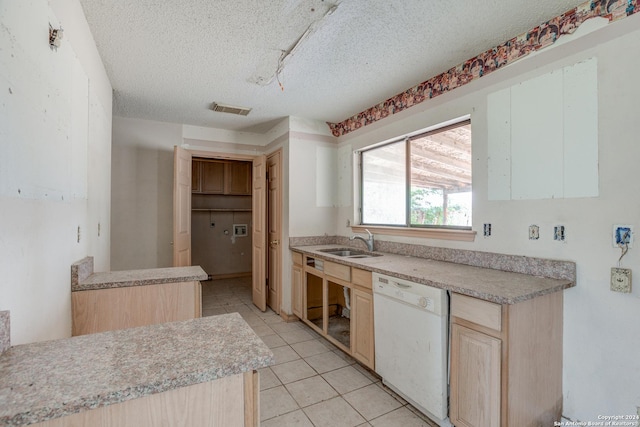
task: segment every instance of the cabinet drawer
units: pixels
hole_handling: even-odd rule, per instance
[[[372,290],[372,272],[356,268],[352,268],[352,283],[360,286],[367,289]]]
[[[453,293],[451,301],[451,315],[501,332],[501,305],[487,301],[459,294]]]
[[[294,264],[302,265],[302,253],[292,252],[292,259]]]
[[[351,282],[351,267],[344,265],[326,261],[324,263],[324,274],[331,276],[347,281]]]

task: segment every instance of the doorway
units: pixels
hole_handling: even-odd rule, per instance
[[[192,161],[192,180],[191,197],[192,201],[191,218],[191,228],[192,264],[201,266],[209,275],[210,279],[227,279],[252,276],[252,209],[251,180],[252,162],[248,161],[197,157],[193,156]]]
[[[185,150],[179,147],[174,147],[174,219],[173,223],[174,247],[174,266],[191,266],[199,256],[193,257],[192,236],[194,232],[200,232],[200,222],[204,223],[209,230],[214,229],[228,239],[235,237],[236,243],[241,237],[251,242],[251,267],[253,303],[264,312],[268,304],[276,313],[280,312],[282,294],[281,287],[281,199],[281,149],[269,155],[270,160],[272,183],[267,182],[267,156],[253,156]],[[198,190],[198,185],[201,195],[203,191],[215,193],[235,197],[232,204],[220,208],[202,204],[202,200],[192,201],[192,188]],[[234,211],[238,215],[250,213],[251,220],[244,229],[244,222],[232,222],[230,228],[216,220],[216,209],[225,209]],[[205,161],[212,164],[194,174],[194,158],[196,162]],[[198,224],[192,221],[192,207],[205,216],[203,221],[198,220]],[[249,181],[241,178],[247,172],[240,172],[248,166],[250,171]],[[228,168],[229,184],[224,183],[225,166]],[[212,277],[216,277],[215,272],[206,270]],[[206,183],[202,178],[204,172],[207,176]],[[232,215],[233,221],[241,217]],[[250,195],[245,194],[249,185]],[[269,217],[273,223],[266,223]],[[223,272],[218,277],[225,277]],[[222,182],[219,177],[222,172]]]

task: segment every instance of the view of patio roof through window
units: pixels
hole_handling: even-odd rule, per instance
[[[472,183],[471,162],[471,127],[469,120],[416,135],[405,137],[394,142],[370,149],[362,152],[361,199],[362,212],[361,223],[368,225],[389,225],[393,226],[470,228],[472,203],[471,190]]]

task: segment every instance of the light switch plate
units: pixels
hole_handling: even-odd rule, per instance
[[[632,277],[631,273],[631,269],[621,268],[611,268],[611,282],[610,289],[615,292],[630,293],[631,291],[631,281]]]

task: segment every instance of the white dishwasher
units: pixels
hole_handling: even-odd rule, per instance
[[[448,415],[448,299],[446,291],[432,287],[384,275],[373,273],[375,348],[375,370],[383,379],[383,383],[398,393],[415,407],[442,426],[450,426]]]

